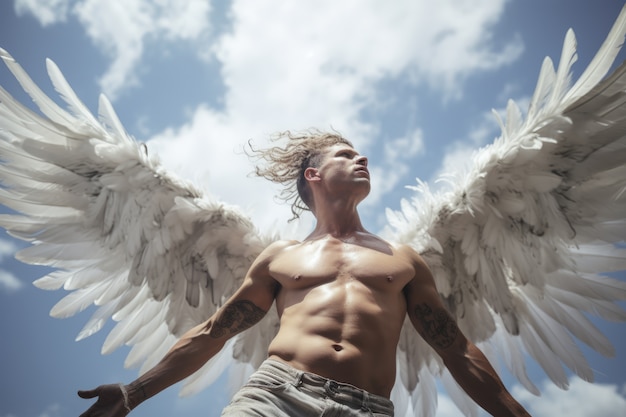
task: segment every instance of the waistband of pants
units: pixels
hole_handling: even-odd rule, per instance
[[[372,412],[393,415],[394,405],[388,398],[373,394],[352,385],[335,381],[310,372],[305,372],[292,367],[285,363],[271,359],[266,359],[258,369],[277,376],[291,383],[298,388],[304,388],[319,395],[328,397],[341,404],[359,407],[364,410],[368,410]]]

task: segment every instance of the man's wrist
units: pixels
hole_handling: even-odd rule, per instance
[[[119,386],[120,389],[123,397],[123,404],[125,409],[129,414],[132,410],[132,409],[130,405],[129,396],[128,390],[124,384],[120,383]]]
[[[148,398],[145,388],[143,384],[139,382],[134,382],[125,386],[128,397],[128,404],[131,410],[135,408],[145,400]]]

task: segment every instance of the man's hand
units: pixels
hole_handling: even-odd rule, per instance
[[[78,391],[78,395],[82,398],[87,399],[98,397],[98,400],[86,411],[79,417],[125,417],[129,412],[125,404],[125,398],[122,390],[123,388],[118,384],[110,384],[108,385],[102,385],[92,390],[83,391],[83,390]]]

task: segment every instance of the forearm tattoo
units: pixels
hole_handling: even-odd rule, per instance
[[[439,348],[444,349],[452,345],[458,334],[458,328],[455,322],[445,310],[433,310],[428,304],[424,303],[414,307],[414,314],[417,320],[421,323],[423,330],[422,335],[427,342]]]
[[[228,334],[232,335],[244,330],[252,326],[261,320],[265,316],[266,312],[248,300],[240,300],[223,306],[221,311],[217,316],[211,327],[209,334],[212,338],[219,338]]]

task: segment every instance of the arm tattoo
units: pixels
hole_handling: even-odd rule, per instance
[[[445,310],[433,310],[426,302],[420,305],[416,305],[413,312],[416,318],[421,324],[423,328],[423,336],[426,341],[436,347],[443,349],[450,347],[456,339],[458,332],[458,328],[455,322]]]
[[[228,334],[232,335],[242,331],[254,325],[263,318],[266,312],[258,307],[253,303],[247,300],[239,300],[225,305],[217,316],[211,327],[209,334],[212,338],[219,338]]]

